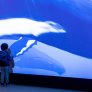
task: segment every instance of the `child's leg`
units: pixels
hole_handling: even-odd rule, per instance
[[[5,67],[1,67],[1,83],[4,83],[4,79],[5,73]]]
[[[9,67],[7,67],[9,66],[5,67],[5,82],[8,83],[9,83]]]

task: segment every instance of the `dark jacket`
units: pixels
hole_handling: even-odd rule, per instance
[[[1,67],[6,66],[10,66],[10,62],[12,61],[12,58],[6,50],[4,51],[0,51],[0,66],[3,66]]]

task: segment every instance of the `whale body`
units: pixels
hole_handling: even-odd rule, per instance
[[[17,40],[15,43],[14,42],[10,48],[12,50],[13,54],[14,57],[18,56],[22,54],[31,47],[37,43],[35,40],[37,40],[34,38],[41,34],[50,32],[61,33],[66,33],[66,31],[61,27],[62,26],[52,21],[44,21],[46,22],[36,21],[31,19],[23,18],[12,18],[8,19],[0,20],[0,31],[1,29],[0,34],[0,39],[12,39]],[[14,48],[18,47],[16,46],[19,46],[15,52]],[[28,47],[27,44],[30,43],[30,44]],[[32,40],[35,39],[33,40],[35,41],[30,41]],[[21,43],[21,47],[20,45]]]
[[[19,34],[31,34],[35,36],[37,36],[43,33],[51,32],[60,33],[58,32],[62,33],[65,33],[66,31],[58,24],[54,22],[50,21],[40,22],[42,21],[36,21],[31,19],[23,18],[10,18],[12,19],[8,19],[0,20],[0,36],[6,35]]]

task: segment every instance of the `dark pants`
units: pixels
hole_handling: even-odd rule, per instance
[[[1,83],[5,83],[3,82],[8,83],[9,83],[9,73],[10,67],[8,66],[4,67],[0,67],[1,69]]]

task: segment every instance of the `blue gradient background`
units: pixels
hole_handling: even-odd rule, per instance
[[[80,0],[0,0],[0,20],[9,19],[9,18],[29,18],[29,19],[36,20],[36,21],[47,21],[50,20],[59,24],[64,28],[64,29],[68,33],[62,34],[62,33],[58,33],[58,34],[52,32],[52,33],[43,33],[43,34],[38,35],[36,38],[37,41],[40,41],[38,42],[38,45],[45,47],[43,44],[46,44],[47,46],[51,46],[53,49],[58,49],[64,51],[64,52],[61,52],[65,54],[60,56],[61,62],[62,64],[61,65],[58,63],[58,60],[56,60],[58,58],[59,59],[59,57],[57,57],[57,55],[60,55],[56,53],[53,53],[53,50],[52,50],[52,53],[49,53],[49,52],[51,49],[47,49],[49,54],[48,55],[46,55],[46,52],[43,53],[36,49],[34,46],[37,46],[36,45],[32,46],[29,48],[29,51],[26,51],[26,53],[23,54],[23,55],[19,56],[20,59],[20,61],[16,62],[18,57],[15,57],[15,65],[20,67],[18,71],[16,67],[14,70],[15,73],[24,73],[25,74],[51,75],[52,76],[65,76],[65,77],[92,78],[91,74],[91,69],[92,69],[91,62],[92,62],[92,13],[91,12],[92,11],[92,1],[89,0],[82,0],[81,2]],[[11,46],[11,49],[14,56],[20,49],[16,48],[17,46],[20,46],[19,48],[21,48],[24,47],[29,38],[29,36],[23,38],[20,42],[15,43]],[[62,63],[62,61],[64,61],[64,59],[63,58],[67,58],[67,53],[71,53],[69,54],[71,59],[68,59],[68,61],[73,63],[70,63],[71,64],[70,67],[67,67],[69,65],[69,63],[66,63],[67,65],[64,66],[65,63]],[[73,70],[75,67],[72,66],[76,63],[79,62],[78,65],[76,64],[77,65],[75,71],[73,71]],[[29,71],[31,67],[31,69],[38,69],[39,71],[38,73],[37,70],[35,71],[34,70]],[[53,55],[52,58],[49,55],[55,54],[54,57],[56,57],[56,58],[53,59]],[[29,70],[26,71],[25,69],[21,71],[22,68],[28,68]],[[39,69],[44,69],[45,70],[45,72],[41,70],[42,71],[42,74]],[[17,36],[14,39],[16,39],[16,40],[20,38]],[[52,65],[47,62],[54,62]],[[56,73],[47,72],[47,69],[48,71],[52,71]],[[12,37],[14,37],[13,35],[10,39],[13,39]],[[77,59],[73,59],[76,56]],[[37,57],[35,59],[31,57]],[[70,73],[68,74],[68,68]],[[39,47],[38,49],[43,49]],[[87,63],[88,65],[86,66],[86,63]],[[21,46],[20,46],[20,43],[21,43]],[[81,58],[84,58],[81,60]],[[82,65],[85,65],[82,67]],[[79,72],[78,75],[77,72]],[[31,49],[31,47],[33,48]],[[29,55],[29,57],[27,57]],[[72,55],[74,55],[73,57]],[[30,62],[28,62],[30,60]],[[26,61],[25,63],[24,61]],[[88,68],[90,68],[89,70]],[[84,74],[84,72],[86,73]],[[33,55],[36,55],[36,56]],[[82,70],[81,69],[82,68]]]

